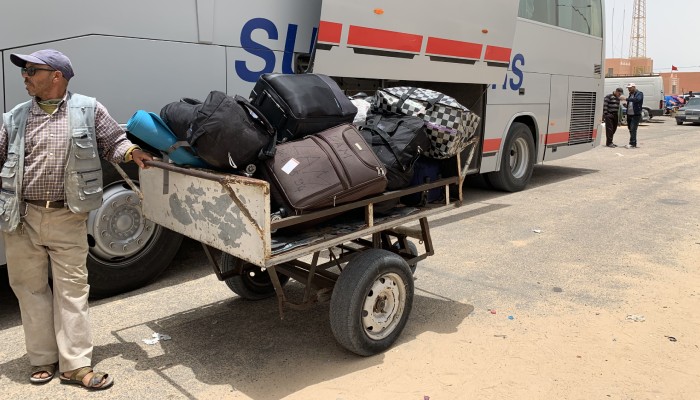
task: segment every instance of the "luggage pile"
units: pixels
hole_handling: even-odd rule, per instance
[[[159,150],[174,163],[238,173],[259,177],[270,182],[274,213],[278,209],[283,216],[332,207],[382,193],[387,190],[398,190],[440,179],[442,160],[452,158],[464,150],[474,140],[479,118],[453,98],[432,90],[408,87],[379,89],[373,97],[356,96],[349,99],[332,78],[318,74],[263,74],[257,82],[248,99],[213,90],[203,102],[188,98],[164,106],[159,115],[139,110],[128,122],[127,129],[135,136]],[[419,205],[442,199],[444,189],[401,197],[401,202],[407,205]]]

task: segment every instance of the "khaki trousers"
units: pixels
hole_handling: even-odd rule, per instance
[[[22,226],[12,233],[4,233],[8,272],[10,284],[19,302],[27,352],[31,365],[37,366],[59,362],[59,371],[67,371],[91,365],[93,346],[89,318],[86,258],[88,250],[87,237],[87,213],[76,214],[67,209],[47,209],[28,204]],[[49,266],[53,277],[53,293],[49,285]]]

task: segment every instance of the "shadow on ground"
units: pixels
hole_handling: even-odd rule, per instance
[[[234,298],[145,323],[111,332],[119,342],[94,348],[94,363],[116,357],[133,361],[137,371],[149,371],[156,374],[184,397],[194,399],[201,385],[191,381],[182,382],[182,367],[193,372],[197,381],[207,385],[226,385],[252,398],[282,398],[306,387],[384,363],[385,355],[381,354],[370,357],[361,357],[347,351],[337,344],[330,329],[327,303],[318,304],[306,311],[286,310],[284,319],[279,318],[276,300],[272,299],[254,302]],[[446,334],[453,333],[474,310],[472,306],[444,298],[433,297],[417,290],[408,324],[391,351],[427,332]],[[23,357],[0,364],[0,372],[14,382],[25,383],[28,358]],[[150,349],[140,341],[144,331],[164,333],[171,336],[171,340],[161,341],[157,353],[149,354]],[[301,285],[290,282],[292,296],[301,294]]]

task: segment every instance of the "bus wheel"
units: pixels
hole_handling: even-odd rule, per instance
[[[220,264],[221,272],[237,271],[238,274],[224,281],[226,284],[234,293],[247,300],[260,300],[275,296],[275,289],[269,274],[267,271],[256,265],[245,261],[227,253],[223,252],[221,255]],[[278,273],[277,275],[282,287],[289,281],[289,277]]]
[[[183,236],[145,219],[141,211],[141,200],[124,181],[116,180],[106,185],[103,191],[103,205],[98,209],[90,212],[87,223],[89,251],[87,259],[88,279],[90,286],[90,294],[94,299],[110,296],[139,288],[152,281],[168,267],[179,249]],[[105,181],[110,181],[109,174],[105,173]]]
[[[535,147],[532,133],[526,124],[516,122],[511,125],[503,149],[503,153],[501,157],[500,170],[486,174],[485,177],[489,184],[496,189],[509,192],[515,192],[523,190],[528,183],[531,177],[535,160]]]
[[[403,257],[382,249],[371,249],[362,252],[350,261],[339,276],[332,294],[330,306],[330,323],[332,331],[338,343],[348,350],[359,355],[368,356],[382,352],[391,346],[400,335],[406,324],[411,310],[414,293],[414,281],[409,267]]]

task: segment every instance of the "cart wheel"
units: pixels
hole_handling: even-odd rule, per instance
[[[413,277],[405,260],[399,256],[386,250],[378,249],[371,249],[358,254],[345,268],[338,278],[332,294],[330,306],[330,320],[331,328],[336,339],[343,347],[359,355],[368,356],[382,352],[392,345],[401,333],[408,319],[412,306],[414,291]]]
[[[248,300],[259,300],[271,297],[275,295],[275,289],[271,280],[268,272],[256,265],[243,260],[224,252],[221,256],[220,263],[221,272],[238,271],[238,275],[229,278],[224,281],[229,288],[235,293],[241,297]],[[283,287],[288,281],[289,277],[278,273],[277,275]]]
[[[417,256],[418,254],[417,246],[412,242],[408,241],[407,249],[408,253],[409,254],[413,256]],[[406,250],[401,249],[401,243],[400,241],[396,241],[392,246],[398,251],[401,252]],[[418,262],[413,262],[415,263],[410,263],[408,264],[410,269],[413,274],[415,274]]]

